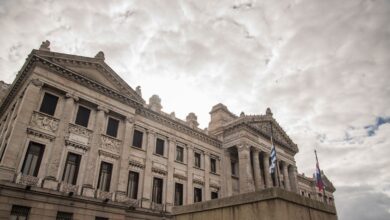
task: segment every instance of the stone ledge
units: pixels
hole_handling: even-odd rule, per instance
[[[187,214],[196,212],[200,212],[208,210],[224,208],[228,207],[241,205],[249,203],[259,202],[269,200],[282,200],[310,208],[324,212],[336,215],[336,211],[335,207],[307,198],[301,196],[295,193],[291,192],[278,188],[269,188],[258,192],[254,192],[242,194],[234,196],[222,198],[184,206],[173,207],[172,214],[175,215]]]

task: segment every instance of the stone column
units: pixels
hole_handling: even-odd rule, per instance
[[[49,160],[48,168],[47,173],[45,179],[43,183],[43,187],[48,189],[57,190],[60,176],[59,171],[61,156],[63,151],[64,145],[64,141],[65,137],[68,132],[68,128],[75,110],[75,102],[80,99],[72,93],[66,93],[65,100],[64,110],[62,114],[58,128],[57,136],[52,147],[53,147]]]
[[[193,202],[193,164],[194,163],[193,160],[194,155],[193,146],[188,146],[188,150],[187,157],[188,157],[187,162],[187,204],[192,204]]]
[[[96,166],[100,166],[97,163],[99,154],[98,153],[99,148],[101,144],[101,136],[104,130],[103,126],[106,118],[104,115],[108,113],[108,109],[102,106],[98,106],[97,111],[96,117],[95,124],[90,145],[90,149],[89,149],[85,174],[82,190],[82,195],[89,197],[94,197],[95,190],[93,189],[96,187],[94,183],[95,179],[95,175],[99,175],[96,172],[95,174]]]
[[[255,191],[255,190],[252,173],[251,169],[250,154],[250,149],[248,145],[244,143],[238,146],[239,166],[239,174],[240,194]]]
[[[152,156],[154,151],[155,137],[155,132],[151,130],[148,130],[147,133],[148,138],[147,139],[146,156],[144,174],[143,190],[142,199],[142,207],[145,208],[150,208],[152,199],[152,189],[153,185],[152,172]]]
[[[269,172],[269,154],[265,152],[263,152],[263,157],[264,155],[263,159],[265,176],[266,188],[268,188],[273,187],[272,183],[271,174]]]
[[[204,186],[205,197],[204,197],[206,201],[211,199],[210,184],[210,153],[206,152],[205,151],[204,161],[205,159],[204,164],[205,164],[204,171],[205,174],[204,177],[205,178],[204,183],[205,183]]]
[[[285,188],[286,190],[291,191],[290,180],[289,181],[288,168],[288,164],[285,162],[283,162],[283,175]]]
[[[166,199],[167,211],[171,211],[172,206],[174,205],[174,186],[175,188],[174,179],[174,164],[175,154],[176,144],[176,140],[172,138],[168,138],[168,171],[167,175],[166,194]]]
[[[23,150],[25,145],[26,137],[26,130],[28,125],[30,121],[34,110],[38,108],[40,98],[41,88],[43,86],[43,82],[37,79],[33,79],[27,86],[26,90],[24,92],[24,96],[21,101],[20,107],[18,110],[18,115],[15,122],[14,126],[10,134],[7,147],[4,152],[0,167],[0,180],[13,181],[20,161],[24,155],[22,155]]]
[[[126,193],[127,192],[128,172],[129,163],[130,157],[130,150],[132,133],[134,122],[134,117],[132,116],[128,116],[125,121],[122,150],[121,149],[120,162],[119,174],[118,181],[118,185],[116,193],[116,200],[120,202],[122,202],[128,200]]]
[[[254,149],[253,154],[253,159],[254,175],[255,185],[256,191],[258,191],[264,188],[263,183],[263,181],[261,177],[260,163],[259,158],[259,151],[258,149]]]
[[[297,175],[298,175],[297,168],[296,166],[292,165],[291,164],[291,168],[289,173],[290,175],[290,180],[291,190],[294,192],[299,193],[299,189]]]
[[[222,168],[221,166],[222,172],[220,173],[224,174],[222,177],[223,181],[224,180],[222,184],[223,185],[222,189],[224,190],[222,195],[220,196],[226,197],[231,196],[233,195],[232,188],[232,184],[231,161],[230,152],[227,150],[225,150],[224,153],[224,157],[222,158],[223,166]]]

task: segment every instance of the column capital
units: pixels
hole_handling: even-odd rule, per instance
[[[260,153],[261,150],[257,148],[253,148],[253,152],[256,153]]]
[[[77,102],[79,100],[79,96],[78,98],[73,92],[67,92],[65,96],[68,100],[69,98],[72,99]]]
[[[133,124],[135,121],[135,117],[133,116],[127,116],[126,119],[127,122],[131,124]]]
[[[31,82],[31,84],[37,87],[42,87],[44,84],[41,80],[37,79],[33,79],[29,82]]]
[[[107,107],[100,105],[97,107],[98,111],[102,111],[106,113],[110,112],[109,111],[109,109]]]
[[[237,149],[239,152],[244,151],[249,151],[250,150],[250,146],[246,144],[245,143],[244,141],[242,144],[241,142],[241,144],[237,146]]]
[[[172,137],[167,137],[167,139],[169,142],[176,143],[177,142],[176,138]]]

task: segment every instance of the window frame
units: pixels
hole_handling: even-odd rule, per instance
[[[210,157],[210,172],[216,174],[217,172],[217,159],[213,157]]]
[[[16,219],[19,219],[19,217],[25,217],[26,220],[27,220],[31,211],[31,207],[24,206],[18,205],[12,205],[11,211],[10,213],[10,217],[16,216]],[[23,213],[19,211],[22,211],[20,210],[24,211]],[[22,210],[23,209],[25,210]]]
[[[202,154],[200,152],[194,151],[194,167],[197,168],[201,169],[202,167],[201,168],[202,163],[201,165],[202,158]],[[197,155],[199,155],[199,160],[197,160]]]
[[[153,202],[157,204],[162,204],[163,198],[164,181],[163,178],[155,177],[153,178],[152,193],[152,202]],[[159,191],[158,186],[155,186],[156,182],[157,183],[161,184],[161,187]]]
[[[97,189],[102,190],[100,191],[110,192],[111,182],[112,178],[113,164],[108,162],[102,161],[101,160],[100,166],[99,177],[98,182]],[[108,178],[109,179],[105,181],[106,185],[104,186],[101,185],[104,183],[101,183],[102,179],[103,169],[102,169],[105,164],[109,165],[110,169],[108,170],[110,170]]]
[[[39,171],[43,157],[43,156],[45,149],[46,146],[43,144],[37,142],[31,141],[30,141],[27,148],[21,169],[21,173],[24,175],[27,175],[37,177],[39,173]],[[40,149],[39,150],[38,158],[33,171],[32,175],[29,174],[30,172],[25,173],[26,165],[29,153],[31,149],[33,144],[37,145]],[[30,163],[30,168],[27,170],[31,170],[31,165]]]
[[[51,92],[48,91],[44,91],[41,99],[38,111],[41,113],[54,117],[60,100],[60,96]],[[47,112],[43,111],[43,105],[45,98],[46,95],[54,97],[58,98],[57,99],[55,105],[55,106],[52,113],[51,112]]]
[[[198,187],[194,187],[193,193],[194,193],[193,197],[194,199],[194,203],[201,202],[202,202],[203,199],[202,196],[203,198],[202,193],[203,193],[202,190],[203,192],[202,188]],[[199,196],[199,200],[196,198]],[[198,194],[199,192],[199,195]]]
[[[82,155],[75,153],[71,152],[68,152],[65,162],[65,166],[64,167],[62,181],[63,181],[69,184],[76,185],[77,183],[78,176],[80,168],[81,161]],[[65,180],[66,170],[67,168],[70,155],[75,155],[77,157],[76,162],[76,168],[72,178],[72,181],[70,182]]]
[[[140,129],[135,128],[133,131],[133,133],[132,146],[136,148],[141,149],[143,148],[144,136],[145,132]],[[135,144],[135,140],[136,132],[139,132],[141,135],[140,146],[136,146]]]
[[[165,139],[160,137],[156,137],[155,146],[155,152],[153,152],[157,155],[164,156],[165,154],[165,145],[166,141]],[[162,152],[160,152],[162,153],[158,152],[158,150],[159,144],[158,146],[159,141],[162,141],[162,146],[159,147],[162,147]]]
[[[60,211],[57,211],[56,220],[73,220],[73,213]],[[65,216],[60,216],[60,215],[64,215]]]
[[[106,130],[105,134],[111,137],[116,138],[118,137],[118,133],[120,125],[120,119],[110,116],[108,116],[107,119]],[[117,125],[114,134],[115,132],[115,135],[111,134],[109,134],[109,131],[110,119],[114,121],[117,121]]]
[[[87,107],[84,105],[78,104],[78,106],[74,121],[75,124],[83,127],[88,128],[91,116],[92,110],[91,108]],[[83,109],[89,110],[88,119],[86,121],[86,125],[80,124],[77,123],[79,114],[80,108],[85,108]]]
[[[219,197],[219,192],[217,191],[211,191],[211,193],[210,198],[213,199],[218,199]],[[217,197],[214,196],[215,194],[216,196]]]
[[[127,196],[132,199],[137,199],[138,197],[139,184],[140,178],[139,180],[140,173],[138,172],[134,172],[136,171],[129,170],[128,180],[127,189]],[[136,174],[135,177],[136,175],[136,180],[134,181],[135,185],[135,192],[130,192],[131,188],[130,190],[130,180],[131,180],[130,178],[132,173]]]
[[[184,201],[184,184],[176,182],[175,181],[174,190],[174,206],[182,206]],[[181,186],[181,192],[178,192],[177,189],[178,186]],[[178,200],[180,201],[177,201],[177,199],[178,197],[179,198]],[[179,193],[179,195],[176,194]]]
[[[184,163],[184,147],[179,145],[176,145],[175,157],[175,161],[179,162]],[[181,149],[181,158],[178,159],[179,154],[178,153],[178,149]]]

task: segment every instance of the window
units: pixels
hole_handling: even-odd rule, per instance
[[[139,173],[131,171],[129,172],[128,189],[128,193],[127,191],[128,197],[129,197],[133,199],[137,199],[138,188],[139,178]]]
[[[63,212],[58,211],[57,214],[56,220],[72,220],[73,218],[73,213]]]
[[[164,154],[164,140],[163,140],[159,138],[157,138],[156,143],[156,154],[158,154],[163,156]]]
[[[64,171],[62,180],[65,182],[75,185],[76,185],[79,168],[80,164],[81,156],[77,154],[72,153],[68,153],[67,157]]]
[[[177,206],[183,205],[183,184],[177,183],[175,183],[175,194],[174,205]]]
[[[76,117],[75,124],[80,125],[86,127],[88,127],[89,119],[91,110],[82,106],[79,106],[78,111]]]
[[[194,191],[194,203],[199,202],[203,201],[202,200],[202,189],[200,188],[196,188],[195,186]]]
[[[160,204],[162,203],[162,199],[163,185],[163,180],[159,178],[154,178],[153,181],[153,187],[152,202],[154,202]]]
[[[99,189],[103,191],[109,191],[110,189],[110,185],[112,170],[112,164],[104,162],[102,162],[101,165],[100,169],[98,185],[98,189]]]
[[[176,161],[183,162],[184,156],[184,151],[183,147],[177,146],[176,149]]]
[[[44,150],[44,145],[33,142],[30,142],[25,158],[22,168],[22,172],[24,175],[37,176],[42,158]]]
[[[55,112],[58,101],[58,97],[48,93],[45,93],[41,104],[40,109],[39,111],[53,116]]]
[[[202,167],[201,166],[201,154],[196,152],[194,154],[194,166],[198,168]]]
[[[236,162],[232,161],[231,162],[231,172],[233,176],[237,176],[236,167]]]
[[[211,199],[218,199],[218,192],[211,192]]]
[[[216,173],[216,159],[214,158],[210,158],[210,169],[212,173]]]
[[[100,217],[96,216],[95,219],[96,220],[110,220],[108,218],[104,217]]]
[[[133,137],[133,146],[138,148],[142,148],[143,134],[143,132],[136,130],[134,130]]]
[[[117,133],[119,124],[119,120],[109,117],[107,127],[106,134],[109,135],[113,137],[117,137]]]
[[[11,213],[10,220],[27,220],[30,211],[30,207],[21,206],[15,205],[13,205],[12,208]]]

